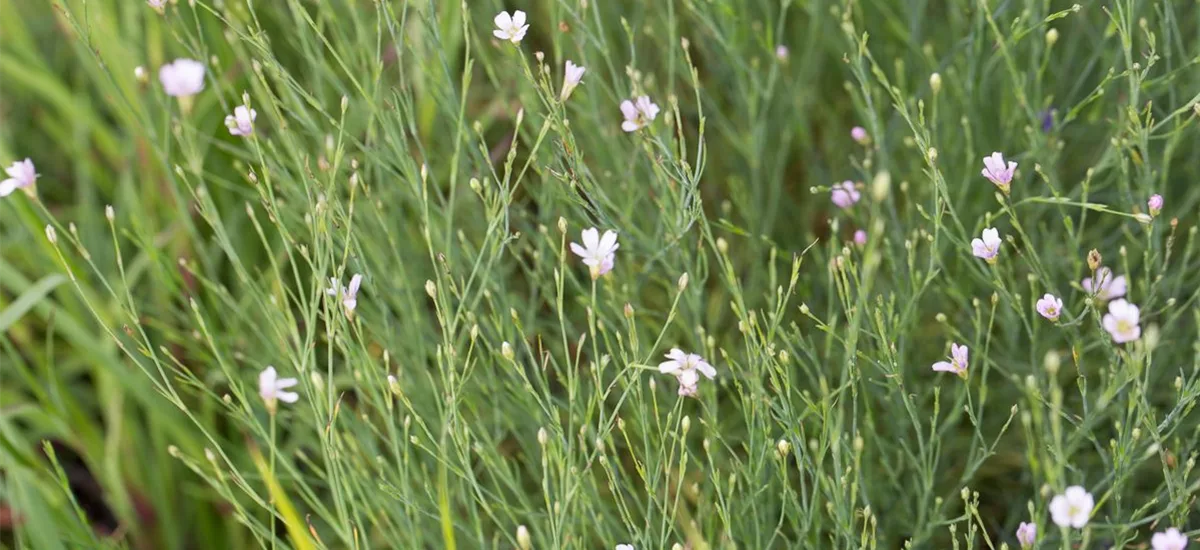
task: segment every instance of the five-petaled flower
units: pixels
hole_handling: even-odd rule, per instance
[[[225,117],[225,124],[231,135],[238,136],[248,136],[252,134],[254,130],[253,125],[257,115],[256,111],[244,105],[240,105],[234,109],[234,113]]]
[[[952,372],[965,379],[967,375],[969,352],[967,345],[960,345],[956,343],[951,343],[951,350],[950,361],[940,361],[933,364],[932,369],[939,372]]]
[[[847,180],[841,183],[833,185],[831,191],[831,199],[834,204],[840,208],[847,209],[860,200],[861,196],[853,181]]]
[[[619,247],[617,234],[613,231],[607,229],[601,237],[597,228],[590,228],[582,231],[583,246],[573,242],[569,244],[573,253],[582,258],[584,264],[590,268],[593,279],[599,278],[613,269],[615,260],[615,252]]]
[[[578,65],[569,60],[565,61],[563,86],[560,95],[560,101],[566,101],[574,89],[580,84],[586,68]]]
[[[507,11],[503,11],[495,16],[494,21],[496,28],[492,33],[496,38],[509,41],[514,44],[520,43],[524,37],[529,27],[526,23],[526,13],[517,9],[511,16]]]
[[[1159,194],[1154,194],[1147,200],[1147,206],[1151,217],[1155,217],[1160,214],[1164,204],[1164,198]]]
[[[670,352],[665,355],[669,360],[661,363],[658,368],[660,373],[674,375],[679,383],[678,395],[686,397],[695,396],[698,390],[699,375],[702,374],[710,380],[715,378],[716,370],[699,355],[686,353],[677,348],[672,348]]]
[[[1064,527],[1082,528],[1087,524],[1094,506],[1093,496],[1080,486],[1071,486],[1066,489],[1064,493],[1056,496],[1050,501],[1049,508],[1052,519],[1057,526]]]
[[[976,238],[971,241],[972,251],[974,256],[984,259],[990,263],[995,263],[1002,242],[997,229],[993,228],[987,228],[982,231],[981,238]]]
[[[1036,306],[1037,312],[1050,321],[1057,321],[1061,314],[1063,306],[1062,300],[1052,294],[1047,293],[1041,299],[1037,301]]]
[[[6,196],[19,189],[28,189],[33,186],[38,176],[34,165],[30,159],[28,157],[22,161],[16,161],[10,167],[5,170],[9,177],[0,182],[0,197]]]
[[[1125,276],[1118,276],[1114,277],[1111,269],[1101,266],[1095,272],[1095,280],[1098,284],[1094,283],[1094,279],[1091,277],[1086,278],[1081,281],[1081,285],[1086,292],[1090,294],[1094,294],[1096,299],[1100,301],[1106,301],[1122,297],[1127,293],[1127,284]]]
[[[991,156],[987,157],[983,160],[985,167],[982,171],[982,175],[991,181],[996,185],[1007,195],[1018,163],[1010,161],[1006,163],[1002,154],[998,152],[993,152]]]
[[[299,398],[298,393],[283,390],[294,386],[299,382],[294,378],[278,378],[274,366],[269,366],[259,374],[259,393],[265,402],[270,413],[274,414],[279,400],[288,403],[295,403]]]
[[[1023,550],[1028,550],[1032,548],[1036,540],[1037,532],[1037,527],[1035,523],[1021,522],[1016,532],[1017,539]]]
[[[190,59],[182,58],[162,66],[159,71],[159,79],[167,95],[175,97],[190,97],[200,92],[205,87],[205,66],[202,62]]]
[[[1124,343],[1137,340],[1141,333],[1139,322],[1140,313],[1139,308],[1123,299],[1119,299],[1109,303],[1108,308],[1109,312],[1102,317],[1102,325],[1110,334],[1116,343]]]
[[[330,279],[331,286],[326,291],[327,295],[340,299],[342,303],[347,315],[352,315],[357,305],[357,294],[361,285],[362,279],[362,274],[354,274],[347,287],[341,286],[339,279],[332,277]]]
[[[638,97],[634,100],[625,100],[620,105],[620,109],[625,119],[621,127],[626,132],[633,132],[645,127],[656,118],[660,110],[659,106],[652,102],[649,97],[644,95]]]
[[[1170,528],[1163,532],[1154,534],[1151,539],[1151,544],[1152,550],[1185,550],[1189,539],[1176,528]]]

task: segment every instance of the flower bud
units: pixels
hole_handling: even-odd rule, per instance
[[[1059,37],[1059,33],[1057,29],[1051,28],[1045,33],[1045,37],[1046,43],[1048,47],[1053,47],[1057,41]]]
[[[519,525],[516,532],[517,543],[520,550],[530,550],[532,547],[531,537],[529,531],[525,525]]]
[[[502,356],[506,359],[510,361],[514,360],[515,354],[512,346],[506,341],[502,343],[501,350]]]
[[[942,79],[939,73],[935,73],[930,74],[929,80],[929,84],[931,89],[935,95],[939,94],[942,87]]]
[[[1093,249],[1088,252],[1087,259],[1087,263],[1090,270],[1095,271],[1101,266],[1102,261],[1102,257],[1100,253],[1095,249]]]

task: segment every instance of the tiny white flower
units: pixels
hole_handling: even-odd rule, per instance
[[[560,95],[560,100],[565,102],[576,87],[580,84],[586,68],[581,66],[576,65],[568,59],[565,63],[563,86]]]
[[[336,278],[330,277],[331,286],[326,290],[326,294],[335,298],[340,298],[347,314],[352,314],[356,308],[357,304],[357,294],[361,285],[362,279],[362,274],[355,274],[351,279],[348,287],[341,286],[340,281]]]
[[[225,116],[225,124],[231,135],[238,136],[248,136],[252,134],[254,130],[253,125],[257,115],[256,111],[243,105],[239,105],[234,110],[234,114]]]
[[[660,373],[674,375],[680,384],[679,391],[679,396],[692,396],[696,395],[698,388],[699,375],[702,374],[710,380],[715,378],[716,372],[714,367],[697,354],[688,354],[677,348],[673,348],[666,356],[670,360],[660,363],[658,368]]]
[[[39,176],[36,172],[35,166],[28,157],[22,161],[14,162],[10,167],[5,170],[9,178],[0,181],[0,197],[6,196],[19,189],[25,189],[31,187]]]
[[[1061,527],[1083,528],[1088,522],[1095,503],[1092,495],[1080,486],[1071,486],[1066,489],[1064,493],[1056,496],[1050,502],[1049,509],[1054,523]]]
[[[147,4],[156,11],[161,14],[165,11],[167,0],[147,0]]]
[[[269,411],[273,414],[276,408],[277,401],[282,401],[288,403],[295,403],[299,398],[298,393],[283,390],[294,386],[299,382],[294,378],[278,378],[274,366],[269,366],[259,374],[259,391],[260,395],[266,403]]]
[[[1176,528],[1170,528],[1166,531],[1152,535],[1151,544],[1152,550],[1185,550],[1189,539]]]
[[[613,231],[607,229],[601,237],[597,228],[590,228],[582,231],[583,246],[573,242],[569,244],[573,253],[582,258],[583,263],[589,267],[593,278],[597,278],[607,273],[613,269],[615,261],[615,252],[619,247],[617,234]]]
[[[134,74],[136,80],[140,83],[145,83],[148,79],[148,74],[144,66],[140,66],[135,67]]]
[[[620,544],[616,545],[615,550],[635,550],[634,546],[630,544]]]
[[[1108,304],[1109,313],[1105,314],[1102,319],[1102,324],[1116,343],[1125,343],[1139,339],[1141,334],[1140,323],[1140,313],[1139,308],[1123,299],[1118,299]]]
[[[625,120],[622,124],[622,129],[627,132],[634,132],[646,126],[655,119],[660,111],[659,106],[652,102],[648,96],[638,96],[635,101],[625,100],[619,105]]]
[[[503,11],[495,16],[494,21],[496,28],[492,33],[496,38],[509,41],[514,44],[520,43],[524,37],[529,27],[526,23],[526,13],[517,9],[511,16],[507,11]]]
[[[202,62],[190,59],[182,58],[162,66],[159,71],[159,78],[166,94],[175,97],[188,97],[199,93],[205,87],[205,66]]]

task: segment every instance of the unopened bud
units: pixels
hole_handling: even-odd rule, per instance
[[[427,280],[425,284],[425,290],[427,294],[432,298],[436,298],[436,284],[431,280]]]
[[[511,345],[506,341],[502,343],[501,349],[502,355],[505,359],[511,361],[514,359],[515,355],[514,351]]]
[[[1045,37],[1046,43],[1048,47],[1052,47],[1057,41],[1059,37],[1059,33],[1057,29],[1051,28],[1045,33]]]
[[[929,78],[929,82],[931,89],[935,95],[939,94],[942,87],[942,79],[939,73],[936,72],[931,74]]]
[[[688,273],[685,272],[679,277],[677,285],[680,292],[684,291],[687,287],[689,279]]]
[[[1095,249],[1093,249],[1088,252],[1087,257],[1087,263],[1090,270],[1095,271],[1101,266],[1102,258],[1101,254]]]
[[[523,525],[519,525],[516,532],[517,543],[520,550],[530,550],[532,546],[531,536],[527,527]]]

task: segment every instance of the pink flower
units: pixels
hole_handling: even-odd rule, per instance
[[[994,152],[991,156],[984,158],[985,167],[982,171],[982,175],[991,181],[996,185],[1007,195],[1009,191],[1009,187],[1018,164],[1010,161],[1006,163],[1002,154],[998,152]]]
[[[853,240],[855,244],[861,246],[867,244],[867,234],[864,230],[856,230],[853,236]]]
[[[252,134],[254,130],[253,124],[257,115],[256,111],[243,105],[239,105],[234,110],[234,114],[225,116],[225,124],[231,135],[238,136],[248,136]]]
[[[1098,281],[1098,285],[1094,285],[1092,277],[1086,278],[1081,281],[1081,285],[1086,292],[1095,296],[1097,300],[1104,301],[1122,297],[1126,294],[1127,290],[1126,278],[1122,276],[1113,277],[1112,270],[1104,266],[1097,269],[1095,274]]]
[[[1036,309],[1043,317],[1051,321],[1057,321],[1061,314],[1063,306],[1062,300],[1051,294],[1047,293],[1036,303]]]
[[[1033,523],[1021,522],[1016,532],[1017,539],[1020,544],[1022,549],[1027,550],[1033,547],[1036,540],[1037,532],[1037,526]]]
[[[645,127],[656,118],[661,109],[650,100],[648,96],[638,96],[635,101],[625,100],[619,105],[625,120],[622,124],[622,129],[627,132],[633,132]]]
[[[181,58],[162,66],[159,71],[160,81],[167,95],[175,97],[190,97],[202,91],[205,85],[205,75],[206,69],[204,64],[196,60]]]
[[[680,385],[678,392],[680,396],[688,397],[696,395],[698,388],[699,375],[702,374],[710,380],[715,378],[716,371],[714,367],[697,354],[688,354],[677,348],[673,348],[666,356],[670,360],[660,363],[659,368],[660,373],[675,375]]]
[[[775,50],[775,56],[780,62],[784,62],[788,61],[790,55],[788,47],[783,45],[778,45]]]
[[[980,258],[984,259],[990,263],[995,263],[1002,242],[997,230],[994,228],[987,228],[982,231],[981,238],[974,238],[971,243],[973,255]]]
[[[584,264],[590,268],[593,279],[599,278],[613,269],[615,261],[615,251],[619,248],[618,237],[614,231],[608,230],[601,236],[596,228],[590,228],[582,231],[583,246],[573,242],[569,244],[573,253],[582,258]]]
[[[965,379],[967,374],[968,361],[969,351],[967,346],[951,343],[951,362],[941,361],[937,362],[932,365],[932,370],[940,372],[952,372]]]
[[[9,178],[0,181],[0,197],[7,196],[19,189],[26,189],[32,187],[39,175],[36,172],[34,165],[30,159],[27,158],[22,161],[16,161],[10,167],[5,170]]]
[[[866,145],[870,140],[869,136],[864,128],[856,126],[852,128],[850,133],[853,140],[860,144]]]
[[[1188,538],[1175,528],[1170,528],[1166,531],[1152,535],[1151,544],[1152,550],[1185,550],[1188,543]]]
[[[1141,333],[1139,324],[1140,318],[1139,308],[1123,299],[1118,299],[1108,304],[1109,313],[1103,316],[1102,325],[1110,334],[1115,342],[1119,344],[1137,340]]]
[[[861,196],[852,181],[847,180],[839,184],[834,184],[832,188],[831,195],[832,202],[840,208],[847,209],[859,201]]]
[[[1148,199],[1147,204],[1151,217],[1154,217],[1161,213],[1164,203],[1163,197],[1158,194],[1154,194]]]

